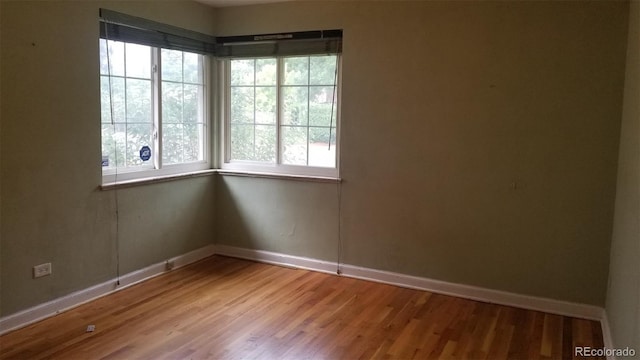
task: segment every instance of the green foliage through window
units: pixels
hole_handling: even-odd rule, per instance
[[[102,140],[102,150],[103,168],[107,170],[121,169],[155,169],[158,162],[154,157],[161,157],[161,165],[182,164],[204,160],[205,143],[204,84],[204,71],[203,56],[191,53],[173,50],[159,49],[148,46],[112,41],[100,39],[100,72]],[[152,158],[146,161],[141,160],[140,151],[145,145],[152,149]],[[161,152],[158,148],[158,143],[162,143]],[[154,139],[161,134],[159,141]],[[158,63],[154,63],[155,58],[159,59]],[[160,74],[155,70],[161,68]]]
[[[231,161],[241,161],[336,168],[336,137],[338,108],[337,99],[337,55],[305,56],[258,59],[239,59],[230,61],[229,80],[229,113],[230,157]]]

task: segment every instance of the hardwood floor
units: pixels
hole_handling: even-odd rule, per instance
[[[176,270],[27,327],[0,337],[0,359],[356,359],[365,358],[388,359],[420,359],[443,358],[474,359],[550,359],[573,358],[574,346],[603,347],[602,334],[597,322],[496,305],[309,271],[291,269],[219,256],[214,256],[190,266]],[[86,333],[89,324],[96,325],[95,332]]]

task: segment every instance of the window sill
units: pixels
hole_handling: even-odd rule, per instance
[[[231,176],[257,178],[277,179],[326,183],[338,183],[343,182],[341,178],[304,175],[296,175],[268,173],[244,171],[215,169],[206,169],[208,170],[195,171],[178,174],[143,178],[130,180],[106,183],[101,185],[100,189],[104,191],[139,186],[144,185],[171,181],[196,177],[209,176],[217,173],[223,176]]]
[[[324,177],[320,176],[300,175],[280,174],[245,171],[231,170],[227,170],[217,169],[216,172],[221,175],[226,176],[232,176],[245,177],[256,178],[279,179],[301,181],[313,182],[330,183],[338,183],[342,182],[342,178]]]
[[[208,169],[206,170],[194,171],[177,174],[143,178],[130,180],[107,183],[101,185],[100,188],[102,190],[110,190],[122,188],[132,187],[142,185],[165,182],[183,179],[213,175],[218,171],[215,169]]]

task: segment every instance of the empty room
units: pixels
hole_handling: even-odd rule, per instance
[[[640,1],[368,1],[258,0],[0,1],[0,359],[640,359]]]

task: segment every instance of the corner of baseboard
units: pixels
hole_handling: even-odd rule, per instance
[[[605,307],[602,314],[602,319],[600,320],[602,332],[603,340],[603,344],[605,348],[609,349],[613,349],[614,345],[607,313]],[[606,358],[609,360],[616,360],[616,357],[611,354]]]
[[[274,265],[310,270],[331,274],[335,274],[337,270],[337,264],[333,262],[317,259],[261,250],[242,248],[224,245],[215,245],[215,253],[219,255],[227,256],[244,259],[251,260]]]

